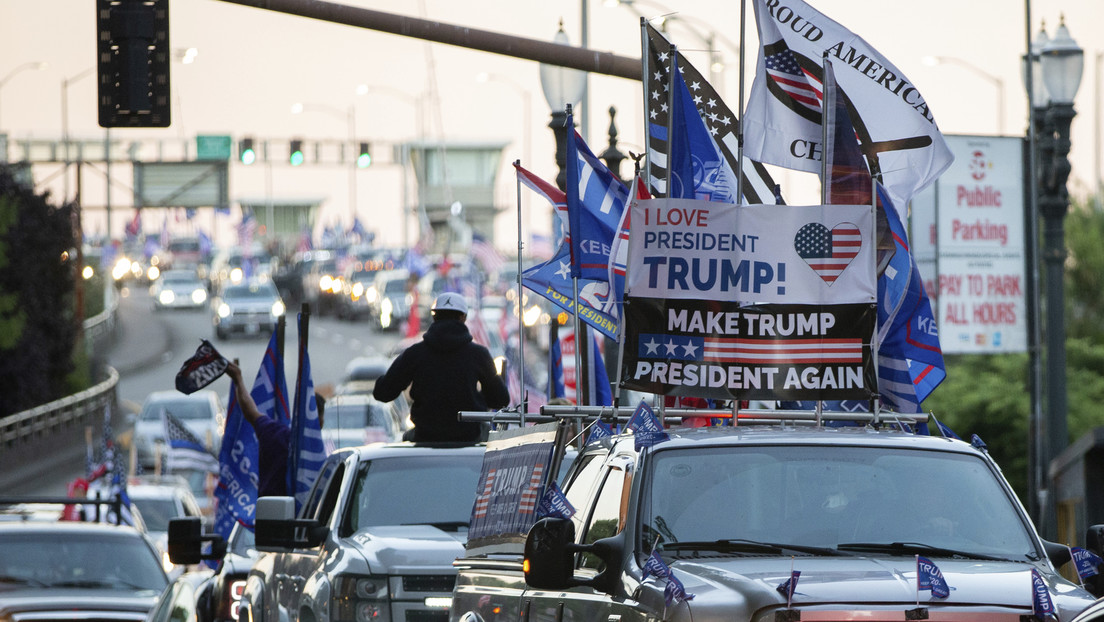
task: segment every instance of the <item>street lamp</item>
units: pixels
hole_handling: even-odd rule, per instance
[[[1047,412],[1041,423],[1044,441],[1041,451],[1040,464],[1044,478],[1050,464],[1068,445],[1065,331],[1064,314],[1064,266],[1067,253],[1065,246],[1064,220],[1069,208],[1069,199],[1066,184],[1070,171],[1070,127],[1075,114],[1073,102],[1080,84],[1083,67],[1083,51],[1070,36],[1063,17],[1053,38],[1036,40],[1042,44],[1036,55],[1033,45],[1032,77],[1041,77],[1046,89],[1046,97],[1036,111],[1036,119],[1039,124],[1037,161],[1038,203],[1043,220],[1043,257],[1046,279],[1046,389]],[[1056,515],[1051,501],[1047,506],[1047,519],[1043,521],[1046,537],[1057,538]]]
[[[314,104],[294,103],[291,108],[291,114],[300,114],[306,111],[315,111],[330,114],[346,121],[349,146],[351,150],[349,176],[350,215],[351,217],[350,226],[354,226],[358,212],[357,181],[358,156],[358,146],[356,138],[355,115],[355,106],[351,103],[345,112],[335,107],[322,104]],[[341,154],[344,158],[344,147]]]
[[[91,67],[70,77],[62,78],[61,87],[62,136],[65,166],[64,168],[63,201],[68,201],[69,197],[69,179],[68,170],[71,163],[70,152],[70,144],[68,110],[68,89],[70,85],[89,75],[96,71],[96,67]]]
[[[921,60],[925,65],[932,66],[943,64],[950,64],[962,67],[986,79],[996,85],[998,94],[997,105],[997,135],[1003,134],[1005,125],[1005,114],[1004,110],[1005,94],[1005,84],[1003,79],[963,59],[946,56],[926,56]]]
[[[6,74],[0,80],[0,90],[12,79],[17,75],[25,71],[33,69],[37,70],[41,70],[48,67],[48,62],[34,61],[32,62],[27,62],[17,66]]]
[[[576,105],[584,94],[586,75],[583,71],[542,63],[539,68],[541,85],[546,100],[551,110],[552,120],[548,126],[552,129],[556,139],[556,161],[559,167],[559,172],[556,178],[557,185],[561,190],[566,188],[566,123],[567,115],[565,111],[567,104]],[[565,45],[570,44],[561,22],[553,41],[558,44]]]

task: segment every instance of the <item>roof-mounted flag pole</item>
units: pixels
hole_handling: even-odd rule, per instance
[[[582,234],[581,227],[577,224],[581,222],[579,212],[582,208],[579,192],[579,175],[578,150],[575,144],[576,137],[574,129],[572,104],[568,103],[565,107],[566,116],[568,149],[565,155],[566,177],[566,189],[569,223],[569,233],[572,238],[571,250],[573,295],[573,305],[575,348],[575,381],[576,405],[588,405],[587,384],[587,375],[583,369],[584,349],[589,345],[585,342],[587,333],[582,325],[579,313],[579,285],[581,257],[576,253]],[[572,196],[576,197],[575,201],[570,200]]]
[[[741,176],[743,169],[744,134],[745,98],[745,51],[746,29],[746,0],[740,0],[740,24],[739,63],[739,75],[738,79],[739,85],[738,116],[739,121],[737,125],[737,163]],[[744,204],[744,194],[741,190],[737,203]],[[776,203],[780,202],[776,195]]]
[[[517,265],[518,269],[516,278],[519,328],[518,337],[519,359],[519,384],[521,388],[521,395],[519,407],[520,417],[520,426],[526,426],[525,415],[527,411],[527,393],[525,381],[524,366],[525,362],[524,351],[525,332],[524,328],[522,298],[522,260],[523,244],[522,213],[522,196],[520,176],[517,172],[520,163],[520,159],[514,161],[517,199],[518,229],[518,250]]]

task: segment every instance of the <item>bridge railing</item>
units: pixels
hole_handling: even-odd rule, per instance
[[[28,465],[35,464],[47,469],[57,461],[84,451],[86,434],[85,429],[91,427],[94,432],[93,438],[98,438],[103,426],[105,408],[116,404],[116,390],[119,379],[118,371],[105,365],[100,375],[103,379],[93,386],[76,394],[0,419],[0,489],[6,479],[26,470]],[[114,337],[117,305],[114,288],[109,286],[105,299],[105,311],[84,321],[85,342],[91,350],[100,347]]]

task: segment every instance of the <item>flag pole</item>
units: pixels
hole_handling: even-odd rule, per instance
[[[586,345],[585,335],[581,328],[581,321],[579,313],[579,297],[578,278],[577,274],[580,260],[575,253],[576,240],[573,236],[571,257],[572,263],[573,303],[575,348],[575,379],[576,405],[589,405],[586,392],[587,379],[583,369],[583,352]],[[572,111],[573,106],[569,103],[565,107],[568,125],[565,129],[568,135],[569,144],[573,145],[574,138],[572,133],[574,129]],[[579,191],[577,184],[575,188],[571,187],[571,180],[577,180],[578,176],[568,174],[567,181],[566,196],[570,196],[573,191],[577,195]],[[578,163],[574,161],[566,161],[567,157],[573,154],[565,154],[565,169],[570,170],[573,166],[577,171]],[[567,202],[569,223],[571,222],[571,202],[569,198]],[[581,235],[581,232],[570,233],[575,236]],[[576,209],[580,208],[576,200]]]
[[[519,381],[521,393],[519,407],[519,421],[521,426],[526,426],[525,417],[527,410],[527,395],[524,371],[525,358],[524,353],[524,343],[525,339],[522,300],[522,259],[523,247],[522,210],[522,198],[521,183],[517,168],[520,167],[520,159],[514,161],[517,199],[518,235],[517,277],[516,275],[519,329],[518,336],[519,362]]]
[[[822,152],[821,163],[821,205],[829,204],[830,196],[830,182],[828,166],[829,154],[829,125],[835,125],[834,115],[835,110],[836,86],[834,78],[829,86],[826,81],[829,68],[828,52],[824,51],[822,55],[821,137]]]
[[[745,51],[746,29],[746,0],[740,0],[740,32],[739,55],[739,90],[737,136],[737,163],[738,169],[736,173],[738,181],[737,185],[739,194],[737,204],[744,204],[743,181],[744,122],[745,110],[744,104],[745,94]],[[759,46],[762,47],[762,41]]]

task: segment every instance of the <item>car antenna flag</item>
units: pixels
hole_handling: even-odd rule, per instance
[[[208,385],[222,375],[229,365],[229,361],[225,358],[206,340],[202,340],[194,355],[186,360],[176,375],[175,384],[178,391],[187,394],[191,394]]]

